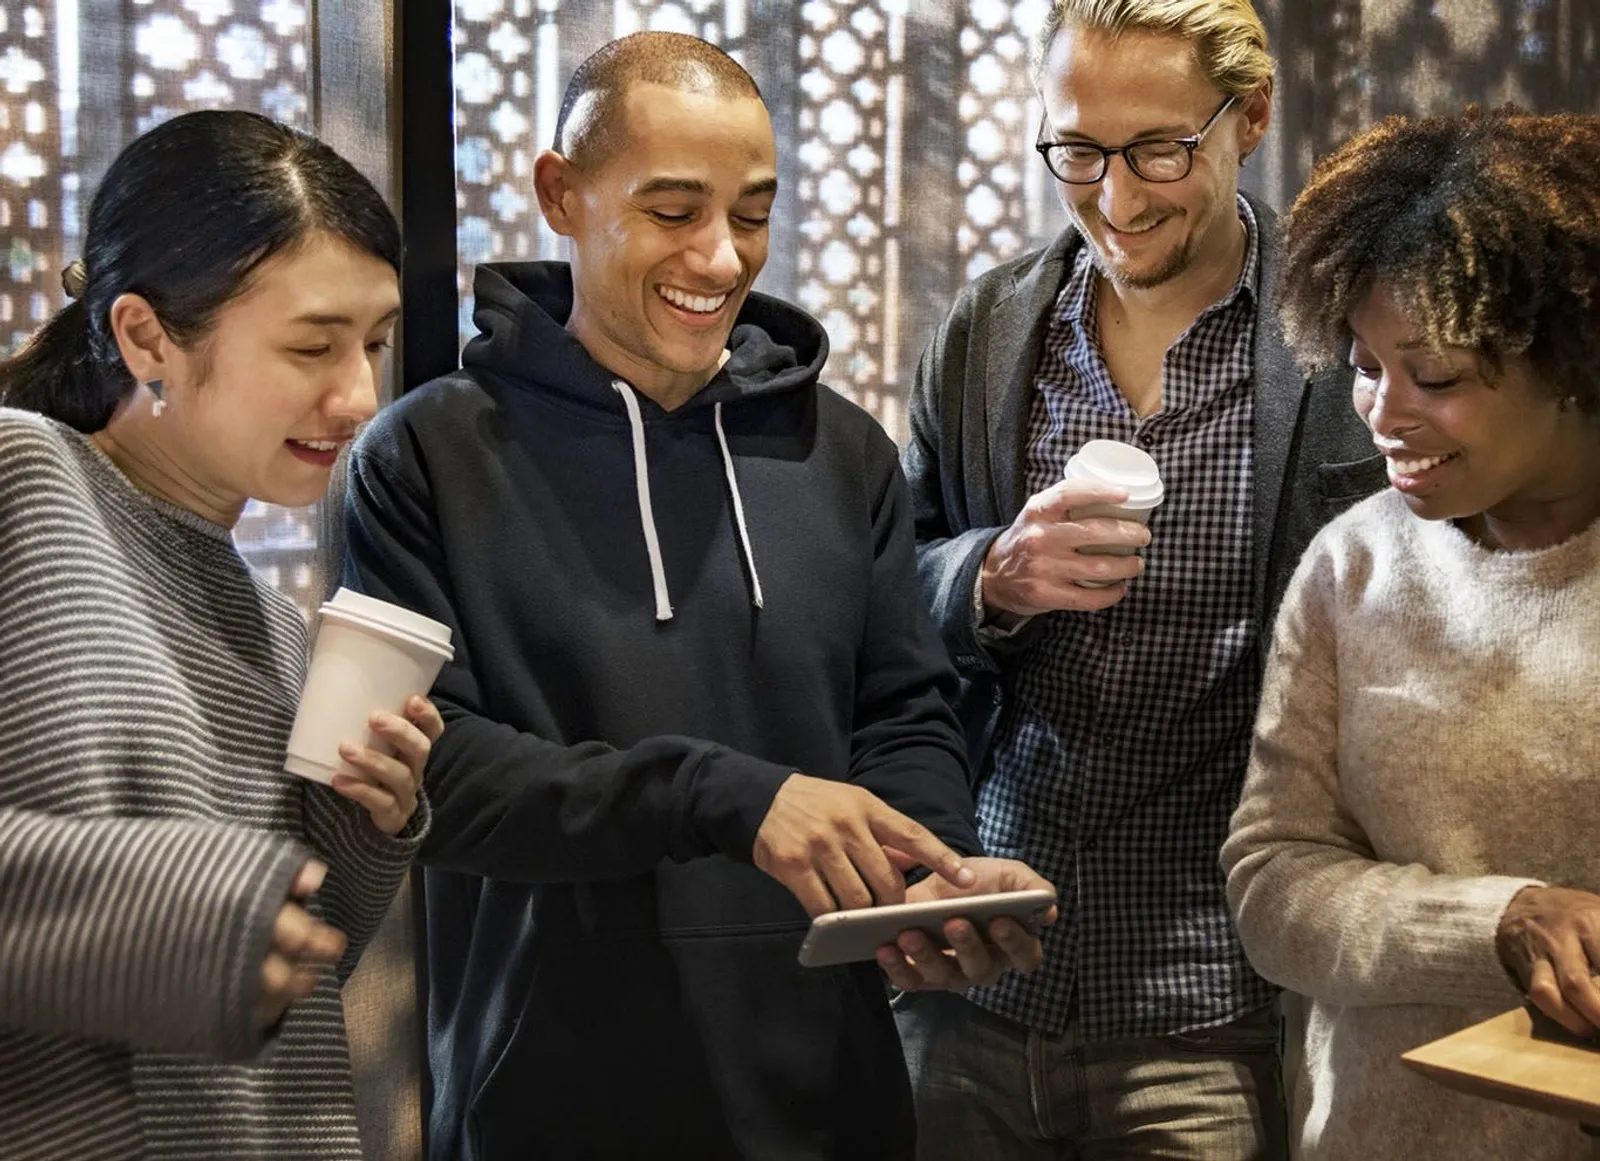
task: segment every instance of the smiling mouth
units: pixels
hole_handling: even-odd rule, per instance
[[[1148,225],[1133,229],[1118,228],[1107,222],[1107,226],[1113,234],[1125,237],[1137,237],[1148,233],[1159,227],[1165,219],[1160,219]]]
[[[326,440],[312,440],[290,439],[287,442],[306,449],[317,452],[328,452],[337,451],[350,437],[340,439]]]
[[[714,314],[721,309],[730,297],[730,291],[711,296],[691,294],[666,285],[658,285],[656,289],[658,294],[673,306],[690,313],[708,315]]]
[[[1456,453],[1412,459],[1388,458],[1391,475],[1408,476],[1415,476],[1431,470],[1454,458]]]

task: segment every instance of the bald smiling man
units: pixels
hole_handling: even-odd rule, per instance
[[[810,913],[1043,883],[1021,863],[981,858],[959,731],[947,704],[954,680],[917,588],[907,495],[893,446],[868,415],[818,383],[828,344],[813,318],[750,289],[765,260],[778,171],[770,120],[753,80],[720,50],[691,37],[652,32],[613,42],[579,67],[565,97],[554,147],[537,158],[533,180],[546,221],[571,243],[572,263],[508,263],[477,271],[477,328],[460,372],[413,391],[370,426],[353,458],[349,506],[349,582],[451,624],[459,650],[434,691],[448,724],[427,771],[434,823],[426,848],[433,1157],[482,1161],[575,1158],[909,1159],[915,1142],[909,1085],[879,965],[805,969],[795,959]],[[879,954],[896,984],[957,989],[1039,962],[1038,939],[997,920],[987,946],[967,924],[951,956],[912,935]],[[901,873],[919,865],[934,872],[908,888]]]

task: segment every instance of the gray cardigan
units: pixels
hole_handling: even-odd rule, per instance
[[[963,678],[962,716],[973,751],[975,777],[985,774],[983,758],[1002,695],[998,679],[1007,655],[1025,646],[1033,635],[1027,630],[1001,641],[982,641],[975,631],[971,594],[988,547],[1009,526],[1028,499],[1025,486],[1026,435],[1036,368],[1054,302],[1071,270],[1082,238],[1070,227],[1049,246],[992,269],[964,288],[921,359],[910,403],[910,439],[903,462],[912,492],[922,584],[936,623]],[[1316,531],[1334,515],[1387,484],[1383,462],[1350,402],[1348,369],[1330,368],[1307,378],[1286,347],[1274,303],[1283,260],[1281,226],[1271,209],[1251,198],[1259,234],[1262,313],[1256,327],[1254,381],[1254,603],[1263,640],[1295,565]]]

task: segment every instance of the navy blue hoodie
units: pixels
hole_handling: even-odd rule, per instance
[[[448,725],[427,767],[434,825],[425,849],[433,1158],[473,1161],[584,1158],[909,1158],[914,1133],[903,1061],[876,965],[806,970],[794,961],[807,921],[796,900],[749,862],[755,834],[781,782],[793,771],[861,784],[968,854],[979,850],[961,740],[948,704],[955,682],[916,583],[909,501],[893,444],[869,416],[816,381],[828,348],[819,324],[792,306],[752,293],[739,316],[725,366],[691,401],[669,414],[595,363],[565,328],[573,292],[565,264],[537,263],[479,268],[474,338],[460,371],[407,394],[366,429],[351,460],[346,582],[450,624],[457,653],[433,690]]]

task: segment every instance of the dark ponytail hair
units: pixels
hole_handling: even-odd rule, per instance
[[[262,116],[244,111],[201,111],[177,116],[134,139],[111,164],[91,204],[81,269],[69,280],[79,292],[12,358],[0,363],[0,404],[40,412],[88,433],[105,427],[116,407],[135,387],[110,328],[109,311],[119,294],[135,293],[145,298],[174,342],[189,348],[208,333],[220,308],[243,291],[261,263],[323,231],[400,269],[401,243],[398,225],[376,189],[349,163],[317,139]]]

